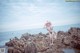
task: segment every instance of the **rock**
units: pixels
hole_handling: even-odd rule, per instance
[[[56,38],[53,42],[53,45],[50,44],[50,40],[48,36],[49,34],[48,33],[46,34],[41,33],[37,34],[32,34],[32,35],[28,33],[23,34],[21,38],[19,40],[17,37],[11,40],[5,44],[5,45],[9,47],[8,52],[9,53],[65,53],[61,50],[64,48],[71,48],[80,49],[80,28],[78,28],[72,27],[74,28],[70,28],[67,32],[61,31],[60,30],[57,34],[57,40]],[[13,48],[10,48],[11,47]]]
[[[61,31],[60,30],[57,34],[58,36],[65,35],[65,32]]]
[[[32,34],[27,33],[23,33],[25,34],[22,34],[21,39],[24,38],[27,40],[28,40],[31,35]]]
[[[79,45],[80,47],[80,36],[79,38],[80,34],[79,35],[80,31],[80,28],[71,28],[68,32],[72,33],[71,34],[71,38],[72,38],[71,42],[70,42],[72,47],[75,48],[76,48],[80,49]]]
[[[77,28],[73,28],[73,27],[69,29],[68,32],[73,33],[77,32]]]
[[[13,53],[22,53],[22,52],[16,49],[15,50],[14,48]]]
[[[8,47],[8,53],[13,53],[14,48],[12,47]]]
[[[5,45],[9,47],[13,46],[13,43],[9,42],[8,41]]]
[[[25,48],[25,50],[24,48],[25,53],[37,53],[37,49],[34,43],[29,43]]]
[[[69,36],[65,37],[64,36],[63,44],[66,44],[64,45],[69,46],[71,41]]]

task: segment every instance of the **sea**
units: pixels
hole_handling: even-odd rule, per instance
[[[9,40],[14,38],[15,37],[19,38],[23,35],[22,34],[26,33],[35,34],[41,33],[40,32],[45,34],[45,33],[49,32],[44,28],[37,28],[35,29],[28,29],[22,30],[12,31],[4,32],[0,32],[0,47],[1,45],[5,45],[5,43],[9,41]],[[62,31],[66,32],[67,31],[72,27],[76,27],[80,28],[80,24],[73,24],[69,25],[59,26],[54,26],[53,29],[55,32]]]
[[[6,45],[4,44],[9,41],[9,40],[14,38],[15,37],[19,38],[23,35],[22,34],[26,33],[35,34],[41,33],[39,32],[46,34],[48,31],[44,28],[38,28],[34,29],[27,29],[23,30],[11,31],[4,32],[0,32],[0,46]],[[71,24],[69,25],[58,26],[54,26],[53,29],[55,32],[62,31],[66,32],[72,27],[76,27],[80,28],[80,24]],[[73,52],[74,50],[73,51],[71,50],[70,49],[70,53],[75,53]],[[64,52],[67,53],[67,51]],[[68,51],[68,53],[69,53],[69,52]]]

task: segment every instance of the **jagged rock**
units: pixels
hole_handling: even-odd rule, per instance
[[[28,40],[31,35],[32,34],[26,33],[24,34],[22,34],[21,39],[24,38],[27,40]]]
[[[58,34],[58,36],[65,35],[65,32],[61,31],[59,31]]]
[[[12,40],[11,40],[5,44],[6,46],[11,47],[13,47],[8,49],[8,53],[63,53],[62,49],[65,48],[73,48],[80,49],[80,28],[72,28],[70,29],[66,32],[62,31],[59,31],[57,34],[57,40],[56,38],[53,42],[53,45],[50,45],[50,40],[48,36],[50,34],[46,33],[48,34],[38,33],[40,34],[34,34],[32,35],[28,33],[23,34],[21,38],[20,39],[16,38],[15,38]]]
[[[24,52],[25,50],[25,53],[37,53],[37,49],[34,43],[28,43],[27,47],[26,45]]]
[[[8,53],[13,53],[14,48],[12,47],[8,47]]]
[[[72,38],[70,36],[66,36],[65,38],[64,36],[63,43],[64,44],[67,46],[69,46],[71,41],[70,39]]]
[[[71,33],[72,40],[72,44],[74,48],[79,48],[80,49],[79,45],[80,47],[80,37],[79,39],[80,33],[79,35],[80,31],[80,28],[72,28],[68,31]]]
[[[13,53],[22,53],[22,52],[16,49],[15,50],[14,48]]]
[[[77,33],[77,28],[72,28],[74,27],[70,28],[71,29],[67,32],[70,32],[72,34],[73,33]]]
[[[13,46],[13,43],[12,42],[8,42],[4,45],[7,45],[9,47]]]

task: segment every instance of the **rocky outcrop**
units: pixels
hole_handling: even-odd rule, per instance
[[[50,44],[50,40],[48,36],[49,34],[48,33],[46,34],[41,33],[37,34],[34,34],[32,35],[28,33],[22,34],[22,37],[19,39],[16,37],[5,44],[5,45],[9,47],[8,52],[9,53],[64,53],[63,50],[65,48],[73,48],[80,49],[80,28],[71,28],[66,32],[61,31],[57,32],[57,40],[56,38],[53,42],[53,45]]]
[[[37,49],[35,43],[31,42],[33,43],[28,43],[27,46],[26,45],[24,49],[25,53],[37,53]]]
[[[71,46],[75,48],[80,49],[80,28],[72,28],[67,32],[69,33],[71,38],[72,38],[70,44],[71,42]]]

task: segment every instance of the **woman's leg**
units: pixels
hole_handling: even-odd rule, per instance
[[[53,44],[53,36],[52,32],[49,32],[50,44]]]

